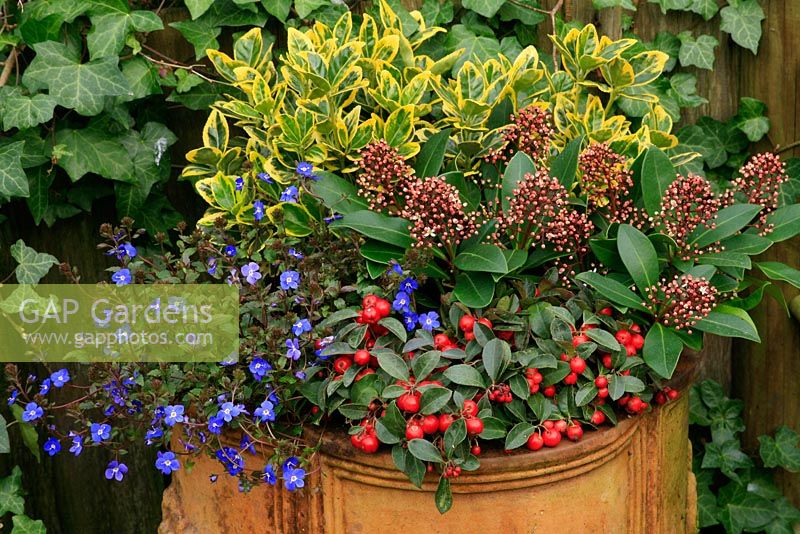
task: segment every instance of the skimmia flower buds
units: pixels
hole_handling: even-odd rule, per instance
[[[531,105],[519,111],[517,115],[511,115],[512,123],[503,132],[502,146],[491,151],[486,159],[490,163],[506,162],[518,151],[524,152],[535,161],[544,159],[547,155],[550,143],[550,139],[554,132],[552,125],[552,115],[547,109],[536,105]]]
[[[407,165],[404,158],[393,148],[383,141],[369,143],[361,152],[361,159],[358,163],[360,169],[356,179],[359,190],[359,194],[369,202],[370,210],[383,211],[392,208],[396,209],[395,194],[400,193],[409,177],[413,174],[413,169]]]
[[[705,178],[695,175],[689,175],[688,177],[678,176],[665,191],[662,197],[661,208],[654,218],[655,226],[662,226],[667,235],[674,239],[682,253],[682,259],[687,260],[702,252],[689,244],[690,237],[701,224],[709,228],[715,227],[713,221],[722,205],[722,201],[713,191],[710,184]]]
[[[606,214],[610,223],[616,222],[621,223],[641,221],[639,210],[634,206],[630,195],[633,185],[632,172],[627,167],[627,159],[614,151],[605,143],[593,143],[581,153],[579,158],[580,184],[582,192],[587,196],[587,208],[593,212],[600,212]]]
[[[645,289],[648,300],[647,305],[665,326],[671,326],[677,329],[684,329],[689,331],[699,321],[706,317],[715,306],[717,289],[704,277],[697,277],[687,274],[677,275],[669,282],[664,278],[658,286]]]
[[[508,199],[509,205],[498,218],[498,234],[505,232],[511,238],[515,240],[518,248],[525,248],[542,240],[550,222],[567,206],[567,191],[556,178],[550,177],[545,169],[533,174],[526,174]]]
[[[417,179],[408,183],[405,192],[405,204],[401,215],[411,222],[410,236],[415,240],[415,247],[444,247],[453,248],[476,233],[478,227],[475,214],[465,212],[466,204],[461,200],[457,189],[437,176],[425,179]]]
[[[732,188],[726,192],[725,203],[733,203],[737,194],[743,196],[744,202],[757,205],[762,207],[756,227],[760,230],[761,235],[768,235],[772,230],[771,226],[766,223],[766,217],[777,208],[782,184],[788,180],[785,170],[785,165],[775,153],[763,153],[753,156],[740,170],[740,175],[731,182]]]

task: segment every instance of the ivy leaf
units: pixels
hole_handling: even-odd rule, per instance
[[[506,0],[463,0],[463,7],[471,10],[487,18],[492,18],[504,4]]]
[[[707,21],[714,17],[714,16],[719,10],[718,0],[693,0],[689,10],[702,16]]]
[[[15,95],[7,97],[3,105],[3,124],[5,129],[17,128],[21,130],[33,127],[52,119],[56,102],[51,96],[44,94],[37,94],[33,96]]]
[[[10,246],[10,252],[13,258],[17,261],[18,265],[15,270],[18,283],[23,284],[34,284],[38,283],[40,279],[44,277],[53,265],[59,263],[57,258],[49,254],[40,253],[29,247],[20,239],[15,244]]]
[[[494,57],[497,57],[500,53],[500,43],[496,38],[483,35],[477,35],[466,26],[459,24],[452,27],[447,37],[446,48],[450,51],[454,51],[460,49],[464,50],[461,56],[455,63],[452,70],[453,73],[457,73],[466,61],[478,60],[482,62]]]
[[[92,27],[87,36],[87,44],[91,60],[111,56],[117,56],[123,48],[130,33],[135,32],[149,32],[163,29],[163,24],[160,18],[154,12],[141,10],[130,13],[125,5],[123,9],[116,9],[107,6],[95,11],[90,17]]]
[[[598,10],[608,8],[620,7],[627,10],[636,11],[636,7],[631,0],[593,0],[593,7]]]
[[[261,0],[262,4],[268,13],[280,20],[281,22],[285,22],[290,12],[292,4],[292,0]],[[212,0],[208,0],[210,5]],[[205,1],[207,0],[200,0]]]
[[[766,116],[767,108],[766,104],[759,100],[747,97],[740,98],[738,113],[733,119],[734,125],[745,134],[751,142],[757,142],[766,135],[770,127],[770,120]]]
[[[767,435],[757,437],[760,444],[759,452],[765,467],[770,468],[780,467],[789,471],[794,472],[800,471],[800,447],[797,446],[800,439],[796,432],[785,426],[781,426],[777,431],[774,438]]]
[[[15,515],[24,514],[24,499],[21,494],[22,492],[21,480],[22,474],[20,467],[15,465],[10,475],[0,479],[0,515],[4,515],[10,512]]]
[[[438,0],[425,0],[425,1],[420,10],[424,20],[428,27],[435,26],[440,26],[448,23],[453,20],[454,12],[454,5],[450,2],[445,2],[443,3]]]
[[[194,20],[198,18],[204,14],[214,2],[214,0],[185,0],[185,4],[189,11],[192,19]],[[269,2],[272,3],[278,3],[276,2]]]
[[[42,520],[35,520],[25,515],[14,515],[12,518],[13,527],[10,534],[46,534],[46,528]]]
[[[760,39],[762,34],[761,23],[765,18],[764,12],[757,0],[730,0],[729,5],[720,10],[721,20],[721,30],[727,32],[737,44],[752,51],[755,56],[757,52]]]
[[[18,141],[4,145],[0,145],[0,197],[29,197],[29,188],[27,179],[21,163],[25,141]]]
[[[256,26],[263,27],[268,16],[264,11],[258,10],[253,11],[242,9],[230,0],[216,0],[197,20],[179,21],[168,24],[179,30],[182,34],[195,48],[195,55],[198,60],[206,56],[206,50],[210,48],[219,49],[219,44],[216,38],[220,35],[222,26]]]
[[[150,95],[162,93],[158,69],[150,62],[141,57],[135,57],[122,62],[122,73],[126,80],[130,89],[130,94],[117,97],[116,102],[126,102],[137,99],[143,98]]]
[[[718,500],[721,508],[720,519],[727,532],[740,532],[745,529],[751,532],[758,532],[775,518],[775,512],[771,502],[764,498],[748,491],[744,485],[733,481],[719,490]]]
[[[679,60],[682,66],[696,66],[699,68],[712,70],[715,58],[714,49],[719,43],[717,39],[709,35],[699,35],[696,40],[688,30],[679,34],[678,38],[681,42],[679,54]]]
[[[668,10],[677,10],[684,11],[689,9],[692,3],[692,0],[647,0],[651,3],[655,3],[660,5],[662,13],[666,14]]]
[[[749,456],[741,450],[739,440],[735,439],[729,439],[722,443],[715,442],[707,443],[701,466],[705,469],[714,468],[720,469],[725,475],[734,480],[739,480],[736,470],[751,467],[753,463]]]
[[[299,18],[307,18],[314,11],[319,8],[329,4],[329,0],[295,0],[295,9]]]
[[[111,179],[129,183],[134,183],[133,163],[127,151],[118,138],[111,136],[106,132],[96,127],[91,126],[80,130],[66,129],[56,132],[56,142],[65,146],[65,153],[58,159],[58,165],[66,170],[73,183],[89,172]]]
[[[25,6],[25,10],[27,15],[35,19],[41,19],[53,15],[58,15],[62,17],[65,22],[70,23],[77,17],[85,12],[91,4],[83,0],[38,0],[34,2],[28,2]]]
[[[45,167],[41,166],[28,173],[30,194],[26,201],[37,226],[42,220],[49,207],[49,188],[53,181],[54,177],[53,173],[49,173]]]
[[[130,95],[131,91],[126,80],[117,66],[118,56],[108,57],[83,63],[62,43],[49,41],[34,45],[36,56],[26,70],[22,80],[30,90],[47,89],[50,96],[54,98],[58,105],[76,110],[79,114],[87,116],[97,115],[103,110],[106,96]]]

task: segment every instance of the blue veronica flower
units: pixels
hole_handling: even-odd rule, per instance
[[[177,423],[185,422],[184,412],[185,410],[184,406],[179,404],[180,405],[168,405],[165,409],[165,414],[164,423],[168,426],[172,426]]]
[[[237,284],[239,283],[239,279],[237,270],[234,268],[235,269],[231,269],[229,275],[226,279],[226,283],[230,286],[231,285]]]
[[[91,423],[90,430],[91,438],[93,442],[101,442],[110,437],[111,426],[109,424],[105,424]]]
[[[105,478],[109,480],[115,480],[121,482],[128,471],[128,467],[123,463],[118,462],[117,460],[112,460],[108,465],[105,472]]]
[[[299,336],[304,333],[312,331],[312,326],[308,319],[300,319],[292,325],[292,331],[295,336]]]
[[[128,268],[123,268],[112,274],[111,279],[117,286],[121,286],[129,284],[131,281],[131,274]]]
[[[308,162],[302,161],[297,164],[295,171],[299,175],[308,178],[315,178],[313,171],[313,165]]]
[[[294,376],[300,380],[305,380],[307,375],[306,374],[305,372],[301,371],[296,371],[294,374]]]
[[[50,391],[51,387],[51,380],[48,378],[43,380],[40,386],[40,389],[39,394],[41,395],[45,395]]]
[[[22,416],[23,422],[30,422],[40,418],[43,416],[43,409],[35,402],[29,402],[26,406]]]
[[[236,255],[237,251],[236,247],[233,245],[228,245],[224,248],[224,252],[225,256],[229,257],[233,257]]]
[[[243,177],[240,176],[235,179],[235,190],[238,191],[242,191],[244,185],[244,181]]]
[[[410,298],[408,294],[400,290],[396,295],[392,305],[392,307],[395,311],[402,312],[409,310],[410,302]]]
[[[240,473],[244,468],[244,460],[240,454],[234,448],[225,446],[216,451],[215,455],[225,468],[230,475],[234,476]]]
[[[402,267],[399,263],[395,262],[392,262],[392,265],[389,271],[389,273],[394,273],[401,276],[403,275],[403,271]]]
[[[211,416],[208,420],[207,427],[208,425],[208,431],[213,434],[220,434],[224,425],[224,421],[221,417]]]
[[[217,412],[217,417],[221,417],[226,422],[230,422],[234,418],[238,416],[243,413],[247,414],[243,404],[235,404],[229,401],[222,404],[218,413]]]
[[[246,277],[247,282],[253,286],[262,276],[259,270],[260,268],[258,264],[254,262],[250,262],[241,268],[242,275]]]
[[[104,414],[106,417],[110,417],[115,411],[115,407],[114,405],[110,405],[104,409]]]
[[[254,219],[257,221],[261,221],[264,216],[264,204],[261,200],[256,200],[253,204]]]
[[[51,374],[50,378],[52,383],[55,387],[60,388],[64,385],[70,381],[70,376],[68,371],[65,367]]]
[[[404,292],[410,295],[419,287],[418,282],[414,279],[410,277],[406,277],[400,284],[399,289]]]
[[[120,247],[128,257],[132,258],[136,257],[138,253],[136,247],[131,244],[130,242],[120,245]]]
[[[207,271],[209,275],[215,275],[217,270],[217,258],[215,257],[211,257],[208,261],[208,267]]]
[[[14,404],[15,403],[18,396],[19,392],[17,389],[13,389],[10,394],[10,395],[7,400],[7,405],[10,406]]]
[[[70,432],[69,435],[72,439],[72,444],[70,447],[69,452],[74,454],[76,457],[80,455],[83,449],[83,437],[74,433],[75,432]]]
[[[288,248],[288,254],[296,259],[300,260],[304,259],[304,255],[302,253],[298,252],[294,248],[290,248],[289,250]]]
[[[300,279],[300,274],[296,271],[291,270],[287,270],[282,273],[279,278],[280,282],[280,287],[285,291],[292,289],[297,289],[299,285]]]
[[[163,436],[163,430],[157,427],[153,427],[148,430],[145,435],[145,442],[148,446],[153,444]]]
[[[249,369],[253,375],[256,380],[259,381],[271,370],[272,370],[272,366],[266,361],[259,357],[253,359],[249,365]]]
[[[285,344],[288,349],[286,355],[286,357],[295,361],[299,359],[301,355],[301,350],[300,352],[299,345],[300,341],[296,338],[286,339]]]
[[[274,407],[273,403],[268,400],[264,400],[259,407],[256,408],[254,412],[254,416],[259,418],[261,422],[275,421],[276,415],[274,411]]]
[[[298,192],[298,188],[295,186],[289,186],[282,192],[280,197],[280,201],[283,202],[295,203],[297,200]]]
[[[300,462],[298,458],[294,456],[290,456],[283,462],[282,467],[282,471],[286,471],[295,468],[299,466]]]
[[[257,178],[269,184],[273,184],[275,182],[274,181],[268,172],[261,172],[257,174]]]
[[[292,491],[304,487],[305,470],[298,468],[292,469],[283,472],[284,485],[287,490]]]
[[[277,477],[274,468],[273,464],[267,464],[264,469],[262,477],[267,483],[274,486],[277,481]]]
[[[439,317],[438,313],[431,311],[430,313],[424,314],[419,315],[418,321],[420,325],[424,330],[431,331],[435,328],[437,328],[440,326]]]
[[[410,311],[403,314],[403,321],[408,332],[410,332],[415,330],[419,316],[415,313]]]
[[[239,448],[241,452],[247,452],[254,455],[256,454],[255,445],[251,441],[249,437],[245,433],[242,437],[240,441]]]
[[[180,462],[172,451],[163,452],[159,451],[157,453],[157,458],[155,462],[155,466],[163,475],[168,475],[177,470],[180,469]]]
[[[43,446],[43,450],[48,453],[49,456],[53,456],[58,453],[61,449],[61,445],[57,438],[51,437],[45,442]]]

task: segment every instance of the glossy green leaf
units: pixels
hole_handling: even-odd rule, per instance
[[[578,159],[583,142],[583,137],[581,136],[569,142],[562,151],[553,160],[550,170],[550,176],[557,178],[564,187],[569,190],[574,182],[576,176],[578,165]]]
[[[640,291],[644,290],[657,284],[660,271],[656,251],[649,239],[639,230],[627,223],[619,226],[617,245],[620,256],[628,271]]]
[[[419,178],[438,176],[442,168],[445,152],[451,131],[450,129],[445,129],[433,135],[425,142],[416,158],[416,163],[414,167],[415,175]]]
[[[668,157],[663,151],[656,147],[651,147],[646,150],[644,155],[641,167],[641,180],[642,196],[645,207],[648,213],[653,217],[661,208],[661,204],[663,193],[667,188],[675,179],[677,175],[673,166]]]
[[[764,275],[773,280],[778,280],[786,282],[797,288],[800,288],[800,271],[780,262],[757,262],[756,265],[764,274]]]
[[[675,333],[673,329],[665,327],[659,323],[655,323],[647,333],[643,350],[643,359],[654,372],[663,378],[667,379],[671,378],[680,357],[683,348],[683,344],[680,337]]]
[[[408,442],[408,449],[411,454],[418,459],[424,462],[443,463],[441,452],[429,441],[422,439],[413,439]]]
[[[690,243],[703,248],[728,237],[739,231],[752,221],[761,209],[760,206],[752,204],[735,204],[720,210],[714,220],[714,228],[709,228],[704,226],[700,226],[691,237]]]
[[[758,46],[762,33],[761,25],[765,17],[764,11],[757,0],[736,0],[720,10],[721,22],[720,29],[730,34],[734,42],[756,54],[758,50]]]
[[[736,337],[745,339],[756,342],[761,342],[756,328],[747,312],[735,307],[724,305],[718,305],[710,314],[694,325],[694,329],[701,331],[726,337]]]
[[[483,244],[476,244],[467,248],[458,254],[454,261],[455,266],[460,269],[465,271],[485,273],[497,273],[504,274],[508,272],[508,266],[502,250],[497,245]]]
[[[513,156],[506,167],[502,180],[502,193],[501,204],[504,210],[508,209],[512,197],[515,189],[517,189],[518,185],[524,178],[526,174],[534,174],[536,170],[533,160],[526,154],[520,151]]]
[[[488,305],[494,296],[495,282],[490,274],[481,272],[463,272],[456,275],[456,283],[453,294],[461,303],[471,308],[482,308]]]
[[[413,242],[408,229],[408,222],[404,219],[388,216],[367,210],[361,210],[344,215],[342,219],[336,220],[329,225],[330,228],[349,228],[373,239],[403,248],[409,248]]]
[[[643,304],[643,299],[627,287],[617,281],[594,272],[587,271],[576,276],[576,279],[589,285],[599,292],[602,297],[622,307],[636,309],[640,311],[647,311]]]

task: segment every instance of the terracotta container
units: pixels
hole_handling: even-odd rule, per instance
[[[191,471],[178,471],[163,496],[161,533],[245,534],[264,533],[386,534],[415,532],[468,534],[500,531],[508,534],[548,532],[657,533],[661,534],[694,532],[696,502],[688,436],[688,395],[642,417],[625,419],[616,427],[588,433],[580,443],[562,442],[558,447],[535,452],[520,451],[510,454],[492,450],[482,455],[479,471],[464,474],[453,483],[454,503],[450,512],[440,516],[433,502],[436,479],[426,480],[421,490],[414,487],[394,466],[388,451],[369,456],[353,449],[344,435],[325,435],[320,453],[316,455],[305,489],[297,494],[262,486],[245,495],[238,492],[236,480],[224,474],[217,460],[201,457]],[[211,473],[221,474],[214,484],[208,481]],[[239,436],[231,436],[231,445],[237,445]]]

